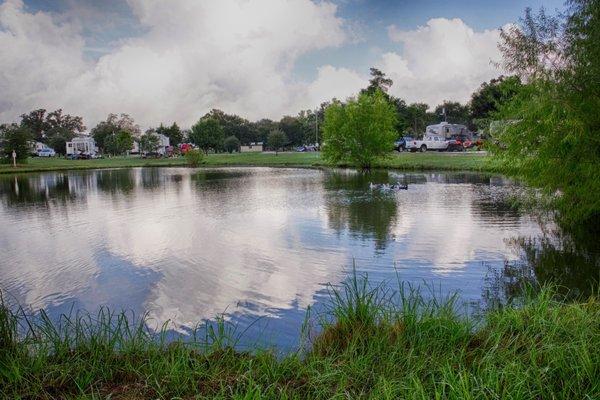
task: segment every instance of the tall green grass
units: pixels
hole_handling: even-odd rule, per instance
[[[167,325],[156,331],[149,328],[148,318],[101,310],[95,315],[76,313],[53,323],[44,313],[36,319],[3,303],[0,309],[0,391],[2,398],[123,398],[314,399],[347,398],[398,399],[600,399],[600,305],[594,296],[580,303],[565,304],[555,299],[553,287],[547,287],[523,300],[519,308],[500,307],[487,313],[478,321],[461,313],[456,295],[442,298],[421,292],[420,288],[400,283],[395,291],[386,286],[372,286],[367,279],[354,273],[346,283],[331,290],[330,305],[319,319],[322,330],[315,336],[307,336],[310,345],[299,351],[284,355],[258,349],[252,352],[235,351],[235,345],[240,334],[222,319],[213,324],[203,325],[188,339],[167,340]]]

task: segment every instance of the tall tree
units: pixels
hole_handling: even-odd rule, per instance
[[[183,142],[184,136],[183,132],[179,127],[175,121],[171,126],[167,127],[162,124],[154,130],[157,134],[161,134],[169,138],[170,145],[176,146]]]
[[[376,90],[373,94],[361,93],[357,99],[351,99],[345,104],[334,102],[328,107],[325,113],[325,119],[323,128],[324,138],[323,154],[326,160],[331,163],[344,162],[350,162],[366,170],[370,169],[373,163],[377,158],[389,153],[397,136],[395,128],[396,122],[396,113],[394,107],[387,99],[382,90]]]
[[[469,105],[471,114],[470,117],[472,123],[480,129],[489,126],[490,121],[501,106],[509,102],[519,91],[522,87],[521,79],[517,76],[500,76],[482,84],[472,95]]]
[[[32,139],[36,141],[43,141],[45,137],[46,129],[47,131],[46,113],[46,109],[39,109],[31,111],[27,114],[21,114],[21,126],[25,127],[30,131],[32,135]]]
[[[240,148],[240,142],[238,138],[232,135],[231,135],[224,140],[224,149],[229,153],[233,153],[234,151],[238,151]]]
[[[463,105],[458,102],[444,101],[443,103],[437,106],[434,112],[439,118],[444,119],[449,123],[470,125],[470,111],[468,105]]]
[[[527,83],[509,103],[501,107],[497,119],[507,121],[493,132],[494,138],[501,146],[491,148],[497,160],[509,168],[517,168],[522,176],[530,183],[544,189],[551,196],[559,212],[560,221],[570,226],[586,226],[597,230],[600,224],[600,142],[597,137],[600,121],[600,0],[572,0],[567,12],[557,16],[549,16],[543,11],[534,16],[528,8],[519,28],[508,28],[501,32],[504,67],[510,72],[517,74]]]
[[[32,134],[34,140],[50,144],[52,141],[55,145],[58,143],[63,143],[70,140],[78,134],[84,132],[86,128],[81,117],[67,114],[63,114],[62,108],[46,114],[46,109],[38,109],[26,114],[21,115],[21,125],[29,130]],[[64,146],[58,146],[55,150],[60,153],[64,153]]]
[[[205,116],[192,126],[189,136],[190,141],[195,144],[207,153],[209,150],[218,151],[222,148],[224,137],[224,131],[218,120],[209,116]]]
[[[155,152],[158,148],[160,144],[160,140],[156,133],[156,131],[152,129],[148,129],[145,134],[140,137],[139,142],[140,152]]]
[[[299,146],[304,144],[304,140],[306,133],[305,127],[300,119],[296,117],[290,116],[284,116],[279,122],[278,129],[284,132],[290,144],[294,146]]]
[[[365,89],[363,89],[363,92],[367,92],[369,94],[374,94],[378,90],[382,91],[382,92],[387,94],[388,89],[392,86],[393,82],[390,78],[387,78],[385,73],[375,67],[371,67],[370,72],[371,78],[369,82],[369,86]]]
[[[275,129],[269,133],[268,140],[268,144],[271,149],[275,150],[275,154],[278,155],[278,151],[282,149],[288,142],[289,140],[287,136],[283,131],[279,129]]]
[[[106,120],[99,123],[90,131],[95,141],[97,146],[104,151],[114,154],[118,154],[122,153],[119,147],[114,145],[117,143],[117,135],[121,132],[127,132],[131,135],[132,140],[139,138],[141,131],[139,126],[134,121],[132,117],[127,114],[120,114],[120,118],[117,114],[110,113]],[[107,139],[109,140],[109,144],[107,144]]]

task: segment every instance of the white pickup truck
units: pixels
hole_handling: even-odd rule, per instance
[[[427,135],[422,140],[418,140],[414,139],[406,142],[406,149],[413,152],[418,151],[424,152],[428,150],[435,150],[442,151],[447,150],[450,144],[451,140],[448,140],[442,136],[432,135]]]

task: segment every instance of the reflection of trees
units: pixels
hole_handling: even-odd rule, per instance
[[[389,239],[391,226],[395,224],[397,217],[397,203],[394,193],[381,193],[369,190],[369,183],[386,183],[390,182],[387,172],[375,172],[368,174],[338,172],[327,175],[324,182],[325,192],[325,200],[330,227],[338,232],[347,229],[351,234],[374,238],[377,249],[384,249]]]
[[[102,191],[112,195],[120,193],[127,194],[132,193],[135,187],[135,178],[133,169],[116,169],[114,170],[103,170],[95,171],[97,184],[97,187]]]
[[[148,190],[152,190],[156,189],[161,186],[162,181],[161,180],[161,171],[157,168],[143,168],[140,170],[140,179],[142,188]]]
[[[75,192],[71,190],[70,177],[66,174],[35,174],[33,175],[24,175],[5,177],[0,178],[0,195],[5,205],[11,207],[24,207],[33,205],[38,206],[47,207],[51,205],[64,205],[75,200],[77,196]]]
[[[515,262],[507,262],[502,270],[492,275],[484,292],[484,296],[488,302],[496,303],[514,300],[522,295],[522,291],[525,286],[535,286],[551,283],[557,286],[557,292],[571,299],[586,298],[597,290],[600,276],[600,251],[598,242],[594,237],[574,235],[563,232],[558,232],[539,238],[529,238],[521,237],[513,239],[511,243],[521,254],[521,258]]]
[[[190,176],[194,190],[203,207],[219,211],[219,214],[226,210],[245,209],[250,207],[249,200],[248,191],[254,188],[256,181],[256,176],[252,171],[228,170],[204,170]],[[267,190],[266,186],[263,190]]]

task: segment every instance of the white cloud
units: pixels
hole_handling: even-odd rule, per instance
[[[428,21],[426,25],[413,30],[403,31],[392,25],[388,29],[389,39],[402,45],[401,51],[385,53],[377,65],[394,80],[391,93],[410,102],[424,102],[433,106],[445,100],[467,101],[472,93],[481,83],[497,76],[501,73],[491,62],[501,59],[497,46],[499,39],[499,30],[475,31],[459,19],[434,18]]]
[[[136,37],[122,40],[112,51],[94,61],[88,61],[84,55],[86,49],[80,23],[41,12],[33,14],[26,11],[21,0],[6,0],[0,7],[0,121],[14,120],[22,113],[38,107],[53,109],[61,107],[67,112],[82,115],[90,126],[111,112],[128,112],[144,126],[175,120],[185,125],[191,123],[208,110],[215,107],[251,118],[270,117],[276,118],[285,113],[298,111],[298,107],[312,107],[333,96],[344,97],[350,94],[346,83],[328,75],[336,71],[330,67],[323,67],[316,82],[305,84],[292,81],[292,68],[297,58],[310,51],[340,45],[352,39],[332,3],[306,0],[271,0],[202,2],[187,0],[165,2],[154,0],[127,0],[144,33]],[[353,75],[348,71],[341,69],[341,76]],[[327,90],[319,88],[319,81],[327,86]]]
[[[89,39],[83,32],[92,17],[89,10],[73,9],[62,14],[29,13],[21,0],[5,0],[0,6],[0,122],[13,121],[21,114],[39,107],[50,109],[63,108],[66,112],[83,116],[89,128],[111,112],[129,112],[143,127],[174,121],[186,127],[213,107],[254,119],[265,117],[276,118],[315,106],[334,97],[345,99],[367,85],[366,72],[328,65],[321,66],[313,82],[301,82],[294,79],[293,67],[300,56],[315,50],[339,46],[355,41],[352,22],[339,18],[335,5],[325,1],[297,0],[224,0],[218,2],[139,0],[127,0],[133,19],[140,25],[135,27],[136,36],[113,41],[104,49],[107,53],[92,61],[89,57]],[[435,105],[446,99],[466,101],[475,88],[500,73],[489,61],[500,58],[496,45],[500,33],[496,30],[475,31],[459,19],[437,18],[414,30],[403,31],[391,25],[388,32],[391,41],[401,44],[397,50],[370,56],[379,60],[373,63],[395,80],[391,93],[410,102],[417,101]],[[93,25],[93,31],[98,32],[99,26]]]

